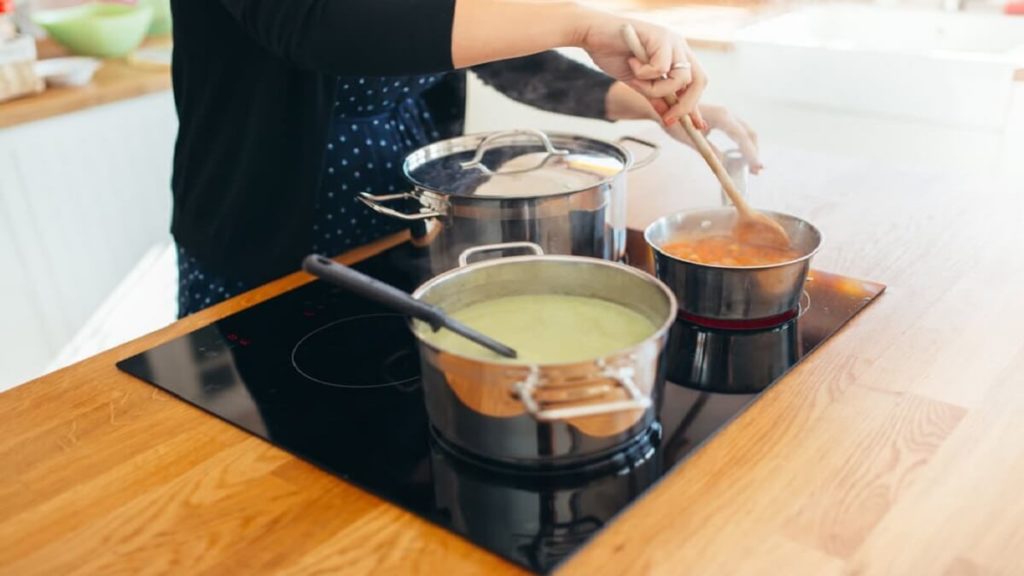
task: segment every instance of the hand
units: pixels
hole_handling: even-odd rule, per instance
[[[601,69],[648,99],[660,99],[672,93],[678,97],[678,103],[664,115],[664,122],[669,123],[688,113],[697,127],[707,129],[696,105],[707,83],[707,76],[682,36],[660,26],[625,18],[587,7],[575,0],[457,0],[452,27],[451,53],[453,66],[459,68],[532,54],[553,48],[574,46],[584,49]],[[650,63],[640,63],[633,55],[623,36],[623,27],[626,23],[633,26],[650,59]]]
[[[595,64],[608,74],[647,98],[659,113],[664,124],[669,125],[685,114],[689,114],[695,126],[705,131],[710,128],[702,117],[698,102],[707,84],[707,77],[696,57],[683,38],[667,29],[654,25],[598,13],[591,19],[585,20],[579,46],[588,52]],[[627,23],[633,26],[650,59],[649,63],[642,63],[634,57],[622,36],[622,26]],[[662,103],[662,98],[674,93],[679,101],[670,108]]]
[[[753,173],[757,173],[764,167],[759,158],[757,135],[746,122],[732,114],[725,107],[708,104],[699,104],[699,110],[707,123],[701,130],[705,135],[714,130],[720,130],[736,143]],[[623,84],[617,83],[612,85],[606,98],[607,119],[612,120],[641,119],[660,120],[668,110],[667,104],[659,100],[650,101]],[[678,123],[662,124],[665,131],[677,140],[691,146],[694,146],[685,131]]]
[[[699,110],[706,122],[706,126],[700,130],[707,136],[712,130],[719,130],[725,133],[738,147],[749,167],[751,173],[758,174],[764,167],[759,158],[759,152],[756,132],[742,119],[733,115],[726,107],[709,104],[699,104]],[[667,133],[677,140],[692,147],[694,144],[682,126],[678,122],[663,126]],[[659,105],[655,103],[655,107],[660,113]],[[668,108],[661,102],[661,109]],[[716,149],[721,158],[721,152]]]
[[[666,124],[676,121],[682,115],[689,114],[698,128],[708,129],[696,105],[707,84],[707,76],[684,39],[667,28],[589,8],[574,0],[458,0],[455,6],[451,45],[452,64],[457,68],[470,67],[482,63],[528,55],[554,48],[574,46],[584,49],[601,69],[648,99],[657,100],[674,93],[679,101],[663,115]],[[633,55],[623,36],[623,27],[626,23],[633,26],[650,59],[650,63],[640,63]]]

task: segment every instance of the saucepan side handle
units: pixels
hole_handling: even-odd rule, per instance
[[[417,196],[409,192],[395,194],[383,195],[373,195],[363,192],[358,194],[358,199],[364,204],[376,212],[391,217],[406,221],[418,221],[436,218],[441,218],[445,214],[435,211],[423,211],[413,214],[404,213],[384,205],[386,202],[404,199],[413,199],[419,201]]]
[[[634,382],[634,368],[626,366],[622,367],[605,369],[602,375],[626,391],[628,398],[624,400],[619,400],[597,403],[572,405],[554,408],[545,408],[537,399],[534,392],[543,386],[535,370],[528,377],[514,386],[517,394],[527,411],[535,420],[545,422],[566,420],[583,417],[637,410],[644,410],[650,407],[652,403],[650,398],[642,393]]]
[[[617,143],[624,147],[627,142],[631,142],[642,146],[651,150],[648,154],[642,158],[633,162],[629,169],[631,171],[645,167],[652,163],[660,154],[660,146],[653,142],[633,136],[623,136],[618,139]]]
[[[488,252],[509,250],[512,249],[521,249],[529,251],[536,255],[544,255],[543,248],[537,244],[523,241],[525,242],[512,242],[481,245],[467,249],[460,254],[458,261],[460,268],[469,265],[469,258],[475,255]]]

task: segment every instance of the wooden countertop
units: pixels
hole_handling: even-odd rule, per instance
[[[169,66],[135,63],[127,59],[105,60],[90,84],[82,87],[70,87],[48,88],[40,94],[0,103],[0,129],[48,118],[93,107],[170,89],[171,79]],[[51,41],[44,41],[39,44],[40,59],[67,55],[64,51]],[[166,45],[169,41],[165,38],[146,41],[143,48],[153,48]]]

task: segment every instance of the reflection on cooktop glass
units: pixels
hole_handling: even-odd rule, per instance
[[[529,570],[546,573],[575,552],[622,510],[756,399],[759,395],[882,292],[884,286],[815,271],[809,279],[798,316],[776,327],[747,331],[712,330],[677,320],[663,358],[667,377],[657,423],[605,461],[566,471],[538,473],[493,467],[448,447],[430,428],[424,407],[415,342],[404,319],[373,303],[321,282],[312,282],[119,363],[118,367],[335,475],[393,502]],[[356,265],[359,270],[411,291],[424,262],[420,250],[406,244]]]

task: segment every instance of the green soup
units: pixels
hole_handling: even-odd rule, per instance
[[[639,343],[653,334],[657,327],[643,315],[621,305],[596,298],[552,294],[504,297],[473,304],[451,314],[454,318],[515,349],[519,357],[514,360],[506,359],[458,335],[443,329],[435,333],[424,332],[425,339],[445,351],[492,361],[546,364],[570,363],[591,360]]]

